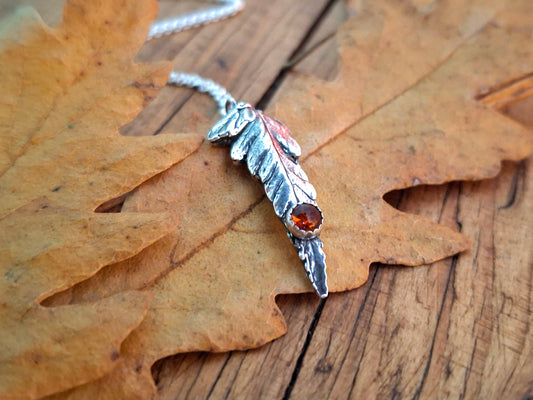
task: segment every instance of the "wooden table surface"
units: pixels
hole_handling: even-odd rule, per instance
[[[533,179],[530,159],[519,163],[504,163],[501,174],[495,179],[477,182],[458,182],[432,187],[424,186],[389,194],[386,199],[399,209],[423,215],[455,228],[459,227],[474,243],[471,251],[428,266],[414,268],[373,265],[368,283],[357,290],[332,295],[322,303],[313,295],[279,296],[278,303],[287,320],[288,332],[285,336],[256,350],[216,354],[194,353],[174,356],[158,361],[152,368],[161,399],[234,399],[477,398],[520,399],[533,398],[533,336],[532,332],[533,242]],[[200,73],[226,85],[235,97],[266,108],[274,101],[279,83],[301,73],[311,73],[328,80],[337,72],[337,56],[334,33],[347,17],[344,2],[335,0],[247,0],[246,10],[237,18],[147,43],[138,56],[143,60],[172,59],[179,69]],[[186,90],[166,89],[123,133],[135,135],[182,131],[206,131],[217,116],[210,98]],[[23,2],[36,6],[47,22],[54,24],[60,19],[62,0]],[[533,128],[533,102],[529,99],[505,111],[509,116]],[[195,6],[189,2],[161,1],[161,15],[172,16]],[[0,16],[8,14],[19,1],[0,1]]]

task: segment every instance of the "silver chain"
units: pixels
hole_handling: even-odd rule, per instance
[[[219,4],[209,8],[196,11],[172,18],[156,22],[152,26],[146,39],[149,40],[176,33],[195,27],[201,26],[228,18],[236,14],[244,8],[245,4],[244,0],[210,0]],[[214,99],[218,106],[219,112],[222,116],[226,115],[227,111],[235,105],[236,101],[224,87],[217,83],[211,80],[198,75],[184,72],[173,71],[169,78],[168,84],[189,87],[210,95]]]
[[[178,86],[183,86],[195,89],[203,93],[209,94],[216,102],[220,113],[223,116],[237,103],[231,94],[221,85],[211,80],[196,74],[182,72],[176,71],[172,71],[167,84],[172,84]]]

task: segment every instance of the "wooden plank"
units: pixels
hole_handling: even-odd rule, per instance
[[[254,0],[246,2],[245,10],[237,17],[196,29],[149,42],[141,51],[138,58],[142,60],[172,59],[178,70],[197,73],[214,80],[227,88],[235,98],[254,104],[258,102],[276,78],[283,66],[296,50],[307,33],[328,2],[324,0],[309,2],[297,2],[285,0],[265,1]],[[142,135],[169,132],[207,132],[212,124],[218,119],[217,109],[209,97],[187,89],[165,88],[149,107],[144,110],[131,124],[123,129],[123,133],[129,135]],[[169,16],[179,14],[179,6],[165,8]]]
[[[206,354],[188,364],[188,370],[180,369],[178,365],[190,360],[189,355],[180,355],[164,360],[153,368],[159,372],[158,379],[158,398],[165,399],[173,398],[180,399],[218,399],[222,398],[241,399],[281,399],[291,378],[291,372],[295,367],[319,301],[317,297],[311,294],[300,296],[284,296],[278,301],[283,314],[291,320],[291,328],[285,336],[268,345],[251,351],[226,353],[223,358],[221,354]]]
[[[447,225],[459,224],[467,235],[474,240],[473,250],[460,256],[425,267],[401,269],[381,266],[366,286],[369,294],[364,301],[356,297],[357,291],[341,295],[353,298],[352,308],[339,307],[335,296],[326,304],[301,368],[291,398],[297,399],[316,398],[528,398],[532,391],[530,378],[533,374],[533,344],[529,328],[533,319],[531,312],[533,220],[533,202],[531,162],[518,164],[506,163],[500,176],[494,179],[476,183],[455,183],[443,186],[413,188],[403,192],[400,209],[427,216]],[[530,126],[533,104],[531,100],[508,112],[515,117],[528,117]]]

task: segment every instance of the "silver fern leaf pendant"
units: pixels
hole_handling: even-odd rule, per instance
[[[325,258],[319,234],[323,224],[323,215],[316,202],[316,191],[308,180],[307,176],[298,163],[298,158],[301,153],[300,146],[291,136],[287,127],[246,103],[238,103],[218,122],[210,130],[207,137],[210,142],[218,144],[231,145],[230,155],[234,161],[246,163],[251,174],[262,182],[267,196],[272,203],[276,214],[285,225],[289,238],[297,250],[311,284],[321,298],[327,297],[328,293]]]

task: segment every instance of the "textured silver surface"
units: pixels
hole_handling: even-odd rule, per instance
[[[295,247],[297,248],[298,254],[303,263],[305,271],[314,289],[321,298],[324,298],[328,296],[327,276],[326,273],[325,254],[322,248],[323,246],[322,242],[318,236],[310,239],[299,239],[288,233],[289,238]]]
[[[276,214],[281,218],[298,204],[306,203],[315,204],[316,192],[302,168],[297,163],[297,158],[300,153],[300,147],[289,135],[287,128],[277,121],[254,109],[249,104],[239,103],[210,130],[207,137],[209,141],[216,143],[226,142],[232,138],[236,138],[232,143],[230,154],[232,159],[239,162],[245,161],[251,174],[260,180],[264,185],[267,197],[272,201]]]
[[[263,183],[267,197],[272,201],[275,213],[286,225],[292,223],[291,219],[287,217],[297,205],[306,203],[319,207],[316,203],[316,192],[303,170],[298,163],[298,157],[301,152],[300,147],[283,124],[245,103],[239,103],[212,127],[207,137],[210,142],[221,144],[232,144],[230,153],[232,160],[240,162],[246,162],[250,173]],[[322,243],[317,235],[310,235],[306,234],[298,237],[287,228],[289,237],[298,251],[299,257],[303,261],[306,272],[314,288],[321,297],[326,297],[328,293],[326,273],[325,254],[322,249]]]

